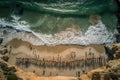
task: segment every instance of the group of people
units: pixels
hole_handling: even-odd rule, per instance
[[[49,60],[43,59],[45,58],[41,59],[27,58],[20,58],[22,57],[16,58],[16,65],[22,67],[23,68],[27,68],[32,65],[37,67],[44,68],[50,68],[65,69],[69,69],[70,70],[78,68],[83,69],[81,68],[87,69],[85,68],[93,69],[98,67],[103,66],[106,64],[107,60],[105,57],[100,56],[98,57],[93,57],[89,58],[87,57],[83,59],[75,60],[69,61],[71,60],[65,61],[61,61]]]

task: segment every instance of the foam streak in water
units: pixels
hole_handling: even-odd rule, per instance
[[[67,44],[75,44],[84,45],[95,44],[112,43],[115,41],[115,38],[113,33],[108,31],[104,24],[103,24],[101,20],[99,20],[98,24],[94,25],[95,26],[90,26],[86,32],[84,33],[86,34],[81,34],[81,32],[80,30],[77,34],[77,36],[75,31],[63,31],[59,33],[53,35],[51,34],[48,35],[46,34],[37,33],[29,29],[29,27],[28,23],[24,21],[20,21],[20,17],[19,17],[12,15],[13,20],[11,21],[7,21],[4,19],[0,19],[0,23],[1,27],[4,27],[8,28],[8,26],[12,26],[14,30],[9,31],[9,34],[2,36],[4,35],[0,35],[0,36],[4,37],[4,42],[6,43],[15,38],[21,39],[22,40],[27,41],[33,44],[34,45],[44,45],[44,44],[48,45],[52,45]],[[16,30],[20,30],[20,32],[14,31]]]

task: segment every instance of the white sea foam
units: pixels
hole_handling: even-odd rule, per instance
[[[64,12],[76,12],[78,10],[70,10],[60,9],[50,8],[44,7],[45,9],[57,11]]]
[[[87,31],[86,31],[84,35],[83,34],[75,35],[75,32],[69,31],[63,31],[59,33],[54,35],[54,36],[50,34],[51,35],[44,35],[38,34],[43,38],[49,42],[47,43],[54,44],[52,45],[57,44],[78,44],[82,45],[95,44],[111,43],[113,43],[115,40],[114,34],[113,33],[108,31],[105,26],[102,22],[103,21],[99,21],[99,23],[93,26],[90,26]]]
[[[11,18],[14,18],[12,20],[8,20],[4,18],[0,19],[0,23],[4,28],[6,25],[11,26],[17,29],[21,30],[30,31],[29,26],[26,21],[20,21],[20,17],[19,16],[11,15]]]
[[[7,35],[1,33],[0,36],[3,37],[4,37],[4,42],[2,43],[6,43],[15,38],[21,39],[21,40],[30,42],[31,43],[34,45],[51,45],[68,44],[75,44],[84,45],[95,44],[112,43],[115,41],[115,38],[113,33],[108,31],[104,24],[103,24],[101,20],[99,20],[98,24],[94,25],[95,26],[90,26],[86,32],[83,35],[81,31],[78,31],[78,32],[66,30],[67,31],[62,31],[53,35],[51,34],[48,35],[46,34],[37,33],[29,29],[29,27],[30,27],[26,21],[21,21],[19,16],[16,16],[12,15],[13,20],[11,21],[6,21],[6,19],[0,19],[0,25],[3,25],[0,27],[6,27],[6,25],[7,25],[11,26],[15,28],[14,30],[10,29],[8,29],[9,34],[5,34]],[[21,32],[17,32],[16,30],[21,30]],[[4,32],[2,31],[4,30],[0,31],[0,32]]]

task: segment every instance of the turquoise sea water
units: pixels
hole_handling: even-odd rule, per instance
[[[90,24],[89,23],[89,16],[93,14],[97,14],[100,15],[103,22],[109,30],[113,30],[116,27],[117,19],[115,15],[115,13],[117,10],[117,6],[115,0],[16,0],[1,0],[0,3],[0,8],[1,14],[0,12],[0,17],[3,17],[10,18],[10,16],[13,12],[16,14],[18,14],[20,9],[21,11],[22,9],[22,14],[19,16],[21,16],[21,20],[24,20],[28,22],[30,26],[30,30],[31,29],[36,32],[48,33],[55,33],[59,31],[65,30],[66,28],[76,26],[80,27],[80,29],[84,32],[88,28]]]

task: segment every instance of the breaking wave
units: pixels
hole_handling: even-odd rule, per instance
[[[12,19],[10,20],[3,18],[0,19],[0,36],[4,38],[3,43],[6,43],[15,38],[21,39],[21,40],[30,42],[31,44],[36,45],[51,45],[68,44],[76,44],[81,45],[98,44],[111,43],[115,42],[114,32],[112,32],[108,31],[106,27],[102,22],[100,19],[97,24],[93,26],[94,25],[90,26],[89,27],[85,33],[82,32],[82,31],[74,29],[75,28],[66,29],[65,31],[61,31],[57,33],[53,34],[47,34],[37,33],[31,30],[29,24],[25,21],[20,20],[20,17],[18,16],[12,15],[11,17]],[[7,34],[4,34],[3,31],[6,30],[7,32]]]

